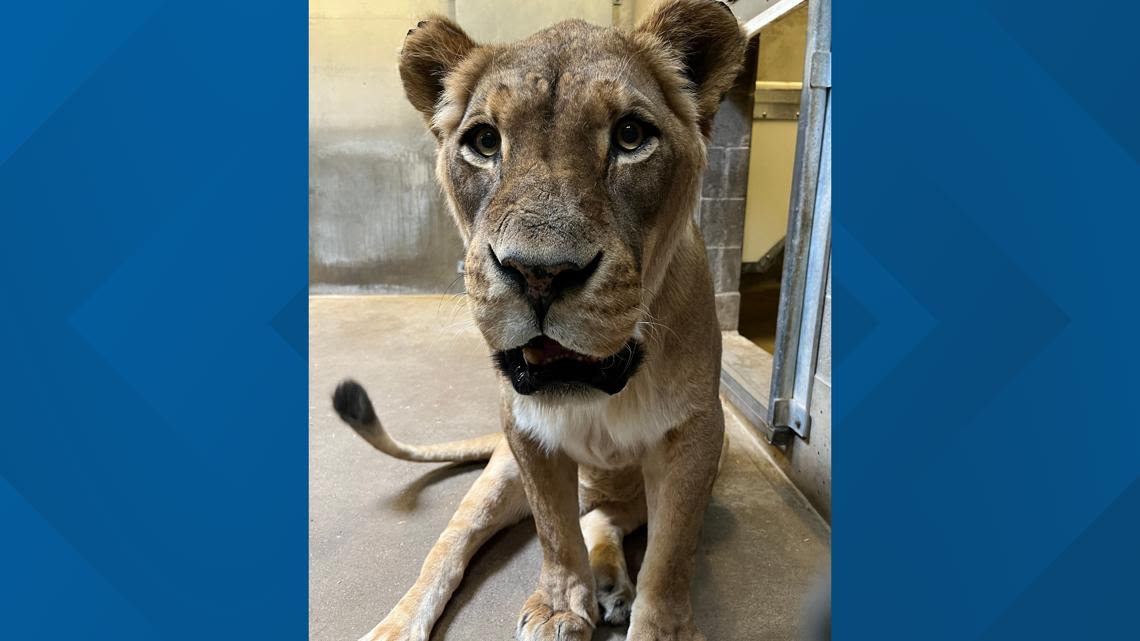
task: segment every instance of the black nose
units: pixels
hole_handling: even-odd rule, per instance
[[[525,296],[529,299],[537,314],[539,323],[543,321],[546,311],[553,302],[566,291],[584,284],[595,272],[602,257],[602,252],[598,252],[593,259],[584,265],[573,262],[564,262],[550,263],[529,261],[518,255],[507,255],[501,258],[497,257],[493,249],[489,249],[494,262],[506,276],[516,282]]]

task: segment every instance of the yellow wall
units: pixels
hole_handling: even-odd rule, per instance
[[[538,30],[566,19],[581,19],[593,24],[608,25],[612,23],[613,5],[609,0],[562,0],[555,2],[536,0],[454,0],[456,20],[473,39],[479,42],[508,42],[526,38]]]
[[[346,129],[368,128],[385,125],[421,125],[419,117],[404,97],[397,70],[397,53],[408,29],[424,16],[434,13],[448,13],[448,0],[406,0],[375,2],[360,0],[313,0],[310,4],[310,127]]]
[[[541,2],[526,0],[312,0],[310,4],[310,127],[351,128],[386,126],[423,126],[404,96],[396,67],[397,53],[409,28],[428,15],[439,14],[453,18],[478,42],[500,42],[518,39],[564,19],[579,18],[595,24],[611,24],[614,12],[610,0],[565,0],[558,2]]]
[[[767,120],[754,118],[753,123],[742,257],[743,262],[754,262],[760,259],[786,235],[796,137],[797,122],[792,120]],[[802,81],[804,51],[806,47],[806,4],[770,25],[761,32],[757,73],[757,81]]]

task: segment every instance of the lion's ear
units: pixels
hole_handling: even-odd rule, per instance
[[[430,122],[443,89],[444,78],[477,46],[458,25],[444,17],[435,16],[420,22],[417,27],[409,31],[400,52],[399,71],[405,92],[412,105]]]
[[[743,65],[746,40],[739,23],[727,5],[717,0],[670,0],[659,7],[636,27],[636,31],[651,34],[661,41],[680,61],[687,79],[693,84],[701,130],[705,135],[709,135],[713,118],[724,95],[733,84]]]

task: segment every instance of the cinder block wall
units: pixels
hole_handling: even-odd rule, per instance
[[[708,151],[709,163],[704,179],[699,207],[696,214],[707,249],[716,297],[717,312],[722,330],[736,330],[738,325],[740,302],[739,292],[744,234],[745,198],[748,185],[750,150],[758,39],[753,39],[746,56],[746,65],[733,87],[726,95],[715,120]]]

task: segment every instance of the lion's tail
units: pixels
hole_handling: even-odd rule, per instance
[[[339,416],[361,436],[378,450],[393,457],[407,461],[424,462],[475,462],[488,460],[502,437],[501,432],[468,439],[422,446],[405,444],[394,439],[385,431],[375,412],[367,393],[361,385],[354,380],[346,379],[338,385],[333,395],[333,405]]]

